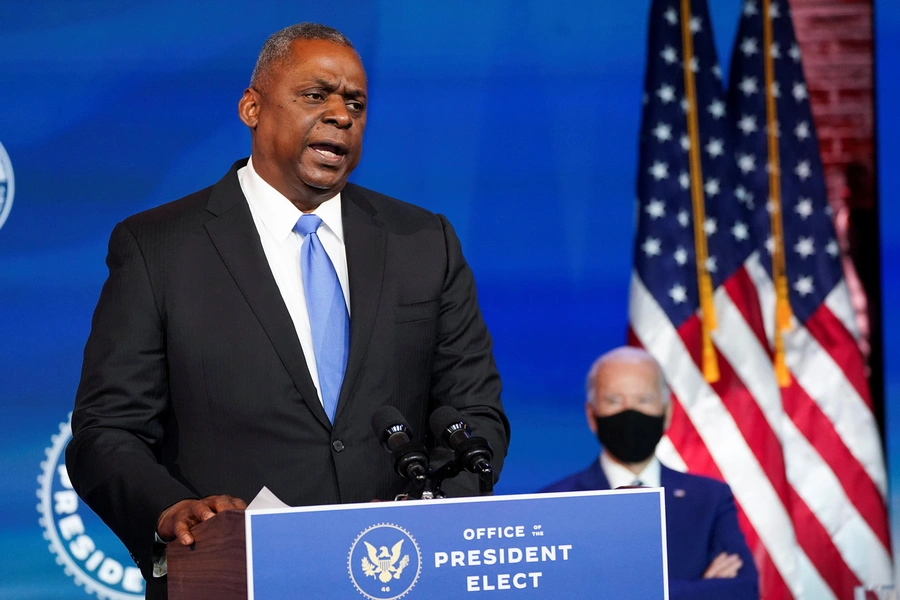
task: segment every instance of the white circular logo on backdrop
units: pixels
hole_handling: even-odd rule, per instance
[[[73,489],[65,466],[64,451],[71,436],[71,420],[60,425],[58,434],[52,436],[52,445],[45,450],[47,457],[41,464],[42,473],[38,479],[40,486],[37,492],[40,502],[36,508],[41,515],[39,520],[49,544],[49,550],[56,555],[56,562],[63,566],[65,573],[74,578],[76,584],[83,586],[87,593],[95,593],[98,598],[106,600],[142,600],[144,596],[144,581],[139,569],[135,566],[124,546],[97,516],[81,500]]]
[[[14,192],[14,176],[11,162],[7,153],[1,143],[0,146],[0,228],[4,224],[12,207]]]

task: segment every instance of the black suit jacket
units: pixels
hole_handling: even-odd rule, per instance
[[[290,505],[312,505],[390,499],[405,487],[371,429],[371,414],[382,405],[394,405],[407,419],[415,435],[426,442],[427,417],[436,406],[452,405],[463,413],[476,435],[487,437],[495,451],[493,465],[499,473],[508,444],[509,427],[500,402],[500,381],[492,355],[490,337],[478,308],[473,277],[451,227],[444,217],[348,183],[342,193],[343,223],[350,284],[351,328],[348,363],[333,427],[320,404],[292,322],[269,267],[236,173],[244,159],[214,186],[127,219],[113,229],[107,261],[109,271],[94,316],[72,419],[73,438],[67,449],[66,464],[75,490],[124,542],[148,580],[148,598],[157,595],[150,556],[157,518],[165,508],[184,498],[227,493],[249,501],[264,484]],[[472,479],[462,481],[457,493],[478,492]]]

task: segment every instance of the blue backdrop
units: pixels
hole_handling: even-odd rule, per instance
[[[218,181],[234,159],[249,154],[249,135],[236,116],[236,105],[265,36],[286,25],[304,20],[321,21],[343,30],[357,45],[369,74],[370,112],[363,159],[353,181],[449,215],[477,277],[483,311],[493,334],[514,436],[498,493],[528,492],[583,466],[596,454],[596,444],[583,421],[583,376],[596,354],[624,341],[634,215],[634,188],[648,1],[626,2],[512,0],[442,3],[358,1],[282,2],[93,0],[4,3],[0,13],[0,77],[5,103],[0,115],[0,142],[9,154],[15,181],[14,203],[0,232],[0,509],[0,598],[81,598],[82,592],[48,549],[57,535],[78,536],[81,522],[95,547],[83,549],[96,574],[106,574],[113,597],[128,591],[128,575],[103,562],[106,554],[128,567],[128,560],[81,506],[75,507],[54,459],[66,436],[59,429],[71,408],[92,311],[106,273],[104,262],[109,231],[124,217]],[[893,191],[900,188],[898,124],[900,81],[892,74],[900,54],[900,5],[883,2],[877,8],[884,307],[900,306],[900,213]],[[885,309],[889,431],[900,428],[900,318]],[[722,64],[727,65],[739,11],[739,0],[710,1]],[[899,480],[900,435],[888,435],[892,483]],[[42,501],[55,522],[40,524],[35,505]],[[900,496],[892,495],[893,515],[900,513]]]

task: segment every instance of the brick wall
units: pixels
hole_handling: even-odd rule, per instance
[[[872,0],[790,0],[794,24],[800,47],[824,164],[830,202],[835,210],[847,203],[850,208],[872,208],[874,204],[874,113]]]

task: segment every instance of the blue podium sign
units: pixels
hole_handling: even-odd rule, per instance
[[[373,600],[503,597],[508,598],[607,598],[643,600],[667,599],[664,501],[661,489],[622,490],[360,504],[271,510],[246,511],[248,594],[250,600],[297,598],[366,598]]]
[[[607,598],[643,600],[667,599],[664,496],[659,488],[360,504],[269,510],[247,510],[245,520],[247,545],[248,593],[249,600],[270,600],[290,598],[365,598],[376,600],[498,597],[532,598]]]

